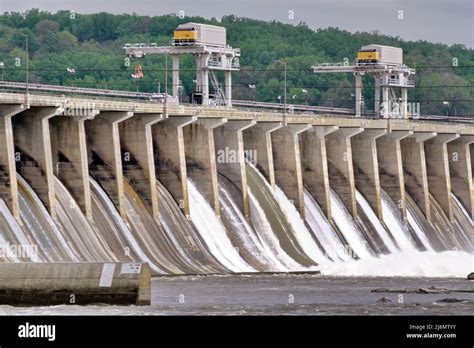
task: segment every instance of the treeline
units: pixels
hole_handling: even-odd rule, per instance
[[[197,17],[180,18],[174,15],[150,17],[135,14],[117,15],[102,13],[86,15],[63,11],[51,13],[33,9],[23,13],[10,12],[0,15],[0,61],[5,64],[1,67],[2,79],[20,81],[25,79],[25,34],[29,40],[30,80],[35,82],[90,87],[143,91],[152,92],[165,85],[165,56],[151,55],[139,61],[134,59],[128,64],[122,47],[126,43],[156,43],[163,46],[169,43],[173,31],[179,24],[192,21],[223,26],[227,27],[228,45],[241,48],[241,71],[233,74],[234,98],[277,102],[284,92],[284,62],[287,66],[287,94],[289,102],[346,107],[353,107],[353,77],[349,74],[313,74],[310,68],[314,63],[353,61],[357,51],[361,46],[372,43],[403,47],[405,64],[417,68],[416,83],[417,87],[409,92],[410,102],[421,102],[421,113],[440,114],[474,115],[474,51],[462,45],[452,45],[436,44],[423,41],[412,42],[374,32],[370,33],[362,32],[352,33],[335,28],[313,30],[303,23],[293,25],[228,16],[220,20]],[[194,90],[194,61],[190,56],[183,59],[181,66],[181,78],[186,94]],[[364,96],[368,110],[373,108],[373,80],[369,77],[364,77]],[[145,77],[137,81],[130,78],[137,63],[142,65]],[[75,73],[68,72],[68,68],[75,69]],[[171,73],[167,84],[171,86]]]

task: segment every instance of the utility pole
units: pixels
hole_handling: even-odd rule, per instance
[[[283,124],[286,125],[287,123],[286,118],[287,100],[287,64],[285,60],[284,65],[284,120]]]
[[[28,97],[29,91],[29,56],[28,39],[28,35],[21,33],[17,33],[19,34],[24,37],[25,37],[25,41],[26,59],[26,93]]]

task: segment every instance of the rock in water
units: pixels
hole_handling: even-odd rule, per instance
[[[474,272],[471,272],[471,273],[467,275],[467,279],[470,280],[474,280]]]

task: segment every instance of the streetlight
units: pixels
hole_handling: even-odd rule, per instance
[[[28,96],[29,90],[29,58],[28,39],[28,34],[18,33],[20,35],[24,37],[25,37],[26,58],[26,93]]]
[[[254,90],[254,101],[256,101],[256,84],[249,84],[248,86],[249,88]]]
[[[302,89],[302,92],[305,96],[305,102],[307,106],[308,104],[308,91],[306,89]]]
[[[450,105],[449,101],[443,101],[443,105],[446,106],[446,116],[448,116],[449,106]]]
[[[4,69],[5,65],[4,62],[0,62],[0,67],[2,71],[2,83],[4,80]]]

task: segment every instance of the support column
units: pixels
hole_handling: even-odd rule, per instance
[[[436,133],[431,132],[429,133],[416,133],[409,137],[408,137],[401,141],[402,161],[404,174],[405,188],[420,208],[426,217],[428,221],[431,221],[430,205],[429,198],[428,182],[426,166],[426,160],[424,142],[436,136]]]
[[[54,173],[65,186],[77,203],[80,208],[87,218],[92,218],[92,212],[87,151],[87,144],[85,132],[85,121],[93,118],[100,112],[96,110],[92,110],[87,116],[65,116],[61,115],[50,120],[53,165]]]
[[[461,203],[474,221],[474,191],[472,161],[472,155],[470,151],[471,144],[474,144],[474,136],[465,136],[463,135],[458,139],[448,143],[448,153],[450,173],[451,183],[451,189],[454,194],[461,202]]]
[[[214,209],[217,215],[220,216],[220,209],[216,160],[216,156],[214,136],[214,129],[225,124],[228,120],[225,118],[219,118],[215,119],[199,119],[197,123],[193,124],[186,128],[184,135],[185,141],[186,165],[189,177],[194,181],[210,204]]]
[[[403,88],[402,86],[401,91],[401,104],[400,109],[401,117],[404,119],[408,118],[407,107],[407,88]]]
[[[365,130],[362,128],[339,128],[338,130],[332,133],[327,136],[327,145],[328,169],[330,180],[330,184],[345,204],[354,217],[358,217],[357,209],[356,192],[354,174],[351,138]]]
[[[375,78],[375,95],[374,112],[376,116],[379,116],[380,114],[380,102],[381,92],[381,88],[380,83],[381,85],[380,77],[379,75],[375,75],[374,80]]]
[[[432,194],[450,221],[453,221],[453,214],[451,204],[451,185],[449,163],[447,143],[459,138],[459,134],[438,134],[437,136],[425,142],[425,148],[427,164],[428,185],[430,193]]]
[[[125,177],[133,188],[143,199],[147,207],[156,221],[159,221],[159,211],[157,193],[155,167],[151,126],[161,121],[165,118],[160,114],[135,114],[134,117],[125,120],[119,124],[120,140],[122,157],[123,173]]]
[[[179,97],[179,80],[180,58],[178,54],[173,54],[172,56],[171,54],[172,62],[172,70],[173,68],[172,75],[172,91],[173,97]]]
[[[306,124],[292,124],[284,127],[274,132],[272,136],[273,153],[274,157],[275,173],[275,179],[276,183],[290,200],[293,201],[296,208],[300,213],[303,218],[305,216],[304,193],[302,170],[302,166],[300,152],[299,134],[310,129],[313,126]]]
[[[103,112],[93,120],[85,123],[86,135],[89,159],[89,169],[92,176],[106,192],[115,205],[121,216],[126,217],[123,177],[122,158],[120,144],[119,123],[133,116],[133,112]]]
[[[16,219],[20,218],[17,181],[15,163],[15,154],[12,121],[12,117],[24,111],[26,107],[22,104],[18,105],[2,105],[0,108],[0,196],[5,201],[11,212]]]
[[[21,159],[17,166],[17,171],[24,178],[37,194],[49,212],[52,218],[56,219],[54,179],[49,122],[49,119],[64,112],[64,108],[60,107],[46,107],[27,110],[13,119],[13,130],[15,146],[19,150]]]
[[[355,88],[355,116],[360,118],[361,114],[362,96],[362,75],[359,73],[354,73],[355,77],[355,83],[356,87]]]
[[[377,139],[386,134],[386,129],[371,129],[354,136],[351,140],[353,155],[353,161],[356,186],[380,220],[383,220],[382,212],[381,193],[376,140]]]
[[[232,72],[230,71],[226,71],[224,72],[225,80],[225,87],[226,105],[228,106],[232,106]]]
[[[271,133],[281,128],[283,123],[279,122],[258,122],[255,126],[248,129],[243,133],[244,139],[245,151],[253,155],[252,156],[253,163],[270,184],[273,190],[275,190],[275,174],[273,156],[272,138]]]
[[[405,185],[404,180],[401,148],[400,141],[405,138],[413,134],[413,131],[393,131],[376,140],[377,146],[377,152],[379,167],[379,172],[381,187],[398,207],[402,217],[405,221],[406,219]]]
[[[338,130],[339,126],[314,126],[301,135],[300,140],[302,152],[302,173],[304,186],[316,201],[323,211],[328,219],[332,221],[331,206],[331,199],[327,159],[326,140],[326,136]]]
[[[216,130],[215,135],[216,144],[217,166],[218,172],[226,177],[233,185],[229,188],[232,192],[231,193],[234,197],[242,196],[241,208],[245,217],[249,218],[250,214],[249,209],[249,204],[247,180],[245,159],[244,150],[243,131],[248,128],[253,127],[256,123],[255,119],[246,121],[229,121],[221,127]]]
[[[170,193],[188,218],[190,217],[188,188],[185,149],[183,132],[183,128],[197,120],[197,116],[181,116],[177,117],[170,117],[152,126],[153,149],[154,153],[156,177],[165,187]]]

